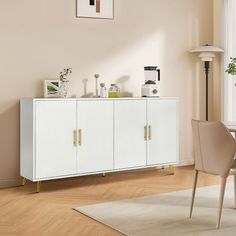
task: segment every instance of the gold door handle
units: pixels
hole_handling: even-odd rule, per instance
[[[144,140],[147,141],[147,126],[145,124],[144,129]]]
[[[80,128],[78,131],[78,145],[81,146],[82,144],[82,131]]]
[[[151,140],[151,125],[149,125],[148,128],[148,139]]]
[[[77,144],[77,131],[75,129],[73,132],[73,145],[76,146]]]

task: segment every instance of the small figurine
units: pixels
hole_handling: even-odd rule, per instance
[[[95,97],[98,97],[98,78],[101,76],[98,74],[96,74],[94,75],[95,79]]]

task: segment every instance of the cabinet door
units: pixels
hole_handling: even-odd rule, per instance
[[[76,128],[76,102],[72,101],[37,101],[35,114],[36,120],[36,139],[35,143],[36,163],[35,161],[36,178],[47,178],[67,175],[71,175],[76,173],[76,148],[73,144],[73,133]]]
[[[147,108],[148,114],[148,126],[150,126],[150,140],[148,140],[147,157],[147,164],[150,165],[169,163],[173,163],[177,162],[178,156],[178,104],[177,100],[148,100],[148,104]]]
[[[115,101],[114,114],[114,136],[114,153],[115,169],[128,168],[142,166],[146,166],[146,142],[144,136],[144,128],[146,124],[146,100],[122,100],[120,101]]]
[[[113,101],[77,101],[77,118],[78,140],[79,143],[77,149],[77,172],[82,173],[99,172],[113,169]]]

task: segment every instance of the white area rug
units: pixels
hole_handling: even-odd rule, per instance
[[[79,212],[110,227],[119,231],[125,235],[134,236],[193,236],[216,236],[220,235],[229,236],[236,236],[236,210],[234,209],[233,184],[229,182],[226,189],[224,204],[224,208],[222,212],[221,226],[220,230],[216,230],[215,228],[218,206],[219,186],[214,186],[198,188],[196,194],[194,210],[192,219],[188,219],[189,213],[192,190],[187,190],[157,195],[147,196],[145,197],[99,204],[79,207],[74,209]]]

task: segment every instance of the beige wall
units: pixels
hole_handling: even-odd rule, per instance
[[[0,185],[12,183],[19,177],[19,98],[24,97],[42,96],[42,80],[47,79],[54,79],[62,69],[69,66],[73,68],[70,84],[70,95],[74,94],[78,96],[83,95],[83,79],[88,77],[88,92],[94,92],[93,73],[100,73],[103,80],[107,85],[114,82],[126,81],[122,86],[123,90],[132,92],[134,96],[140,96],[140,87],[144,80],[143,75],[143,65],[159,65],[161,69],[161,96],[178,96],[180,100],[180,157],[182,163],[192,162],[191,127],[190,122],[192,118],[204,118],[204,97],[202,96],[204,81],[201,77],[202,72],[202,66],[197,57],[188,53],[188,50],[200,44],[212,43],[213,0],[115,0],[115,20],[75,19],[75,0],[0,0],[0,65],[1,79],[0,106]]]
[[[222,85],[223,87],[222,80],[222,73],[223,73],[225,69],[224,70],[222,66],[223,58],[223,54],[219,55],[218,54],[214,61],[213,80],[213,110],[213,116],[215,120],[223,120],[223,109],[221,99],[222,89],[223,91]],[[223,18],[223,12],[224,14],[223,7],[223,0],[214,0],[214,4],[213,23],[213,33],[214,45],[223,48],[223,24],[222,26]]]

